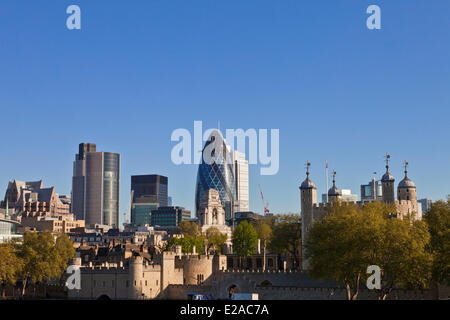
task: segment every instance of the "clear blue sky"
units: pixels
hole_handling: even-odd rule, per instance
[[[258,189],[259,183],[273,212],[299,212],[299,184],[304,178],[304,164],[307,159],[312,162],[311,175],[321,193],[325,191],[324,161],[328,159],[331,169],[337,169],[337,185],[359,194],[359,185],[370,180],[374,171],[380,176],[384,169],[383,155],[388,151],[392,156],[392,172],[398,182],[403,176],[401,164],[404,159],[410,161],[409,176],[416,182],[419,197],[443,198],[450,193],[449,147],[450,65],[450,4],[449,0],[417,1],[314,0],[306,1],[169,0],[115,1],[97,0],[45,1],[1,0],[0,5],[0,194],[4,194],[8,181],[13,179],[30,180],[43,179],[46,186],[55,185],[59,194],[69,194],[71,189],[72,164],[79,142],[96,142],[98,150],[121,153],[121,213],[128,211],[131,174],[157,173],[169,176],[169,192],[175,203],[193,210],[196,166],[176,166],[170,162],[171,132],[177,128],[193,129],[193,120],[202,120],[205,127],[214,127],[220,119],[222,128],[280,128],[280,172],[274,176],[259,176],[259,166],[250,167],[250,204],[252,211],[263,211]],[[82,31],[69,31],[66,27],[66,7],[71,4],[80,5],[82,12]],[[366,28],[366,8],[371,4],[380,5],[382,12],[382,30],[372,32]]]

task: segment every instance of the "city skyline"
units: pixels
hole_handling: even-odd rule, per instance
[[[259,176],[259,166],[249,165],[249,187],[250,211],[263,212],[258,186],[260,183],[271,212],[300,212],[298,188],[302,180],[306,160],[311,161],[311,176],[317,185],[319,194],[325,193],[325,161],[337,172],[336,181],[338,187],[359,194],[360,185],[369,182],[375,171],[378,180],[384,172],[383,156],[387,151],[392,155],[391,172],[398,182],[403,177],[402,161],[410,161],[409,173],[417,186],[418,198],[444,199],[449,192],[450,172],[445,167],[450,157],[448,124],[450,97],[448,89],[450,64],[447,55],[450,45],[445,39],[449,27],[449,1],[435,1],[433,6],[418,2],[379,2],[383,12],[382,30],[370,31],[365,26],[367,2],[326,3],[326,11],[320,3],[289,1],[275,3],[267,1],[214,3],[174,1],[170,3],[137,2],[123,14],[123,7],[117,3],[78,1],[83,13],[83,25],[81,31],[68,31],[65,25],[67,1],[30,3],[8,1],[0,3],[0,36],[2,43],[0,54],[0,97],[3,119],[1,149],[0,192],[5,193],[8,181],[16,180],[30,181],[43,179],[61,194],[70,194],[72,163],[77,145],[83,141],[96,143],[101,149],[121,154],[120,220],[129,209],[130,175],[155,173],[169,177],[171,183],[169,193],[174,203],[194,212],[196,165],[175,165],[170,161],[171,133],[178,128],[192,128],[193,120],[202,120],[207,128],[214,128],[219,119],[223,128],[280,128],[280,170],[276,176]],[[30,142],[30,133],[33,129],[39,143]]]

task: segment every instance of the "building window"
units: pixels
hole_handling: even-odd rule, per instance
[[[232,269],[233,267],[233,258],[228,258],[227,260],[228,268]]]
[[[269,267],[273,267],[273,260],[274,259],[270,258],[268,260],[268,265]]]

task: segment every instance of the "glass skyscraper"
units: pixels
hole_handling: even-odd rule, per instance
[[[155,175],[136,175],[131,177],[131,222],[133,226],[145,225],[146,224],[151,225],[151,212],[159,207],[164,207],[168,206],[168,178],[164,176],[153,174]]]
[[[233,166],[232,155],[219,131],[214,130],[211,134],[202,151],[202,158],[198,170],[196,185],[195,199],[196,213],[197,218],[199,214],[198,210],[203,197],[204,192],[209,189],[216,189],[219,193],[221,202],[226,214],[226,219],[232,218],[234,211],[234,207],[236,200],[236,186],[233,171]],[[204,159],[209,156],[216,159],[215,161],[211,161]]]
[[[119,199],[120,177],[120,155],[116,153],[104,152],[96,152],[95,144],[80,144],[79,152],[74,163],[74,172],[72,190],[72,198],[76,200],[72,204],[72,209],[78,219],[85,220],[86,225],[92,225],[96,224],[107,225],[115,228],[119,228]]]

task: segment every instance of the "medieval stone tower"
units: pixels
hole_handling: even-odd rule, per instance
[[[390,204],[394,203],[395,201],[395,197],[394,184],[395,180],[394,178],[389,171],[389,163],[390,155],[386,153],[386,172],[382,177],[381,181],[382,185],[382,192],[383,202]]]
[[[307,162],[307,177],[302,183],[300,187],[301,205],[302,232],[302,247],[305,242],[307,232],[312,224],[313,218],[313,208],[317,201],[317,192],[315,184],[309,179],[309,167],[311,163]],[[308,265],[306,259],[302,259],[302,269],[306,269]]]
[[[417,201],[416,187],[413,181],[408,178],[407,174],[407,170],[408,162],[405,161],[404,165],[405,167],[405,172],[404,170],[405,175],[404,179],[399,183],[398,188],[398,195],[397,197],[399,201],[403,200],[410,201]]]
[[[328,191],[328,201],[331,203],[335,202],[341,199],[342,197],[342,192],[336,187],[335,180],[336,171],[333,171],[333,185]]]

